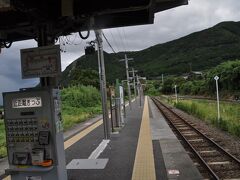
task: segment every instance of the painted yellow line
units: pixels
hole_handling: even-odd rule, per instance
[[[149,116],[148,101],[146,96],[144,106],[142,119],[139,136],[137,148],[135,158],[134,166],[132,176],[132,180],[156,180],[155,168],[153,152],[152,141],[150,126]]]
[[[71,138],[65,141],[64,143],[64,147],[65,151],[67,149],[78,141],[81,140],[81,139],[92,131],[103,123],[103,120],[100,120],[98,121],[92,125],[82,131],[75,135]],[[2,180],[11,180],[11,178],[12,177],[8,176],[7,177]]]
[[[2,180],[11,180],[11,178],[12,177],[8,176],[7,177]]]
[[[79,133],[68,140],[64,142],[64,147],[65,151],[67,149],[81,139],[89,133],[99,126],[103,123],[103,120],[99,120],[101,121],[98,121],[84,130]]]

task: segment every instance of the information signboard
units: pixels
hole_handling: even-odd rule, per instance
[[[25,79],[29,78],[46,77],[55,77],[60,75],[61,73],[61,68],[60,51],[60,47],[59,45],[55,45],[53,46],[47,46],[35,48],[26,49],[22,49],[21,52],[21,58],[22,74],[22,78]]]

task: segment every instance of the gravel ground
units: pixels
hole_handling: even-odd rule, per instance
[[[207,136],[211,138],[219,144],[229,152],[235,156],[239,159],[240,159],[240,138],[235,136],[230,135],[228,132],[223,131],[204,121],[194,117],[180,110],[173,107],[172,106],[172,110],[174,110],[179,115],[186,120],[193,122],[198,128],[201,132],[204,132]]]

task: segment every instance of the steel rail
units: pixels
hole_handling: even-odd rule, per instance
[[[228,156],[234,161],[238,164],[240,165],[240,160],[234,156],[230,153],[228,152],[218,144],[214,141],[208,137],[200,131],[197,129],[184,119],[178,115],[178,114],[171,110],[164,104],[157,99],[158,102],[161,103],[162,107],[163,106],[176,116],[183,121],[192,128],[198,133],[203,136],[203,137],[209,141],[215,146]]]
[[[158,103],[161,103],[156,99],[152,98],[154,102],[157,106],[158,108],[162,113],[164,117],[168,120],[173,127],[181,137],[194,153],[198,159],[199,159],[201,163],[205,168],[208,172],[209,173],[210,173],[213,178],[217,180],[221,180],[220,179],[211,168],[207,163],[200,155],[197,151],[188,141],[184,136],[177,128],[174,124],[165,114],[159,106]]]
[[[163,111],[159,106],[159,104],[166,108],[168,111],[174,115],[184,123],[191,128],[200,135],[204,137],[204,139],[208,141],[216,147],[221,152],[222,152],[231,159],[236,162],[240,165],[240,160],[235,157],[231,154],[225,150],[215,142],[201,132],[188,122],[177,114],[164,104],[158,99],[156,98],[152,98],[153,102],[157,105],[158,109],[162,112],[163,116],[168,120],[173,127],[186,143],[192,150],[201,163],[206,169],[213,178],[218,180],[220,179],[216,173],[213,170],[201,156],[193,146],[188,141],[185,137],[178,129],[171,120],[167,117]]]

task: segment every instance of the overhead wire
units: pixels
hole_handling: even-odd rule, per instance
[[[112,31],[110,29],[109,31],[114,42],[115,46],[117,50],[118,53],[119,51],[118,44],[114,36],[113,35]]]
[[[119,38],[121,42],[123,51],[126,51],[126,49],[124,45],[123,38],[119,29],[120,28],[117,28],[117,32],[118,32],[120,38]]]
[[[125,39],[126,44],[126,47],[130,48],[128,47],[130,47],[128,41],[127,40],[126,31],[125,33],[125,28],[123,26],[123,31]]]
[[[76,32],[73,36],[73,33],[72,35],[62,36],[59,37],[58,40],[61,47],[61,52],[65,52],[63,53],[67,52],[67,46],[81,46],[81,44],[82,44],[84,40],[81,38],[79,36]],[[77,41],[80,40],[79,42]]]
[[[104,38],[111,49],[116,55],[116,51],[115,51],[110,43],[106,37],[103,31],[102,33]]]
[[[111,49],[115,55],[119,58],[121,58],[114,49],[109,41],[105,35],[104,32],[102,33],[104,38]]]
[[[121,28],[122,35],[123,37],[123,41],[125,49],[125,53],[127,51],[126,38],[125,34],[124,33],[123,28]]]

